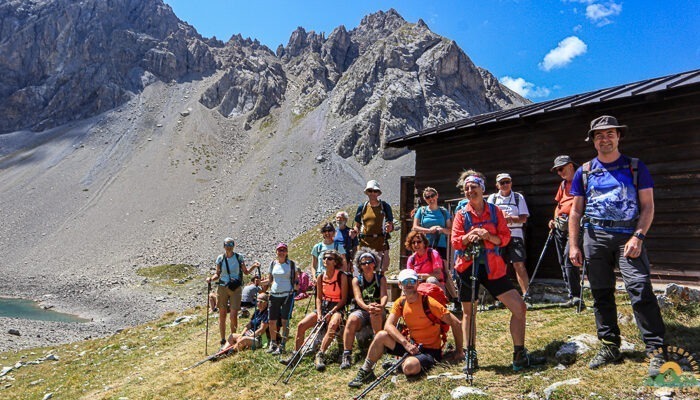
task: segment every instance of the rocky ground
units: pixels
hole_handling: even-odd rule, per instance
[[[413,175],[412,154],[393,161],[375,160],[366,167],[336,154],[334,136],[324,134],[328,127],[321,109],[296,123],[282,107],[269,117],[276,120],[266,128],[265,120],[245,131],[242,119],[222,117],[218,112],[207,109],[196,101],[209,83],[205,80],[174,84],[155,83],[124,106],[90,120],[57,128],[38,135],[24,131],[0,136],[0,191],[4,206],[0,211],[0,295],[48,301],[58,311],[76,314],[93,321],[84,325],[0,319],[0,350],[71,341],[109,333],[200,302],[199,292],[206,289],[203,280],[226,236],[237,238],[237,249],[250,259],[271,257],[274,242],[290,239],[333,214],[336,209],[362,201],[365,180],[378,178],[384,190],[384,197],[395,205],[398,200],[400,175]],[[160,293],[135,273],[138,268],[171,263],[184,263],[197,266],[202,287],[179,293]],[[9,328],[19,329],[23,336],[7,335]]]

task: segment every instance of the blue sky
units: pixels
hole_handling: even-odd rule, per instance
[[[257,39],[274,51],[279,44],[286,45],[291,34],[298,26],[328,35],[340,24],[350,30],[359,25],[363,16],[381,10],[395,9],[409,22],[425,21],[433,32],[456,41],[476,65],[486,68],[508,86],[534,101],[541,101],[684,71],[700,68],[700,0],[637,0],[633,1],[563,0],[444,0],[401,1],[375,0],[328,1],[307,0],[285,1],[248,0],[166,0],[178,17],[192,25],[205,37],[215,36],[225,41],[235,34]]]

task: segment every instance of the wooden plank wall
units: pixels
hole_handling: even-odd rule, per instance
[[[631,128],[619,147],[624,154],[640,158],[648,167],[655,182],[655,219],[646,241],[655,281],[700,281],[700,178],[700,95],[696,88],[695,92],[679,94],[672,98],[658,99],[626,99],[616,102],[610,101],[588,107],[549,113],[509,123],[495,124],[489,129],[471,130],[449,135],[437,135],[412,148],[416,153],[416,170],[415,183],[419,191],[427,185],[439,189],[441,202],[462,196],[461,191],[454,186],[461,170],[473,168],[487,175],[487,192],[495,191],[495,176],[501,172],[509,172],[513,178],[513,189],[524,194],[531,214],[527,231],[528,270],[532,271],[541,251],[548,231],[546,224],[553,212],[555,194],[560,180],[557,175],[549,171],[556,155],[569,154],[580,163],[595,156],[593,145],[584,141],[590,120],[604,114],[616,116],[620,122]],[[561,272],[552,246],[548,252],[538,276],[560,278]]]

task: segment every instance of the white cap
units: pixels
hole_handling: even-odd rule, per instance
[[[413,279],[417,281],[418,280],[418,276],[416,272],[412,269],[408,268],[401,270],[398,276],[398,282],[402,282],[407,279]]]
[[[380,195],[381,193],[381,191],[379,183],[375,180],[370,180],[369,182],[368,180],[365,190],[365,195],[368,189],[379,191]]]
[[[502,174],[498,174],[496,178],[496,182],[499,182],[504,179],[512,179],[510,175],[507,173],[500,173]]]

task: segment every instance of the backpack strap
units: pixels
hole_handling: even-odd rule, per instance
[[[496,193],[493,193],[488,196],[486,201],[489,203],[494,203],[495,199],[495,197]]]
[[[588,177],[591,172],[591,161],[588,161],[582,164],[582,180],[584,195],[584,199],[585,197],[585,193],[587,192],[588,182]]]
[[[239,276],[238,278],[241,282],[242,284],[243,280],[243,272],[242,268],[243,268],[241,260],[241,257],[239,253],[235,253],[234,251],[234,256],[235,256],[237,261],[239,265]]]
[[[294,261],[288,259],[288,261],[290,265],[290,281],[292,286],[292,290],[294,290],[293,288],[296,282],[295,283],[296,275],[296,266]]]
[[[269,271],[269,275],[271,275],[274,267],[275,260],[272,260],[270,263]]]
[[[630,171],[632,175],[633,179],[633,184],[635,188],[635,191],[639,192],[638,191],[638,169],[639,159],[637,158],[631,158],[630,161]]]

